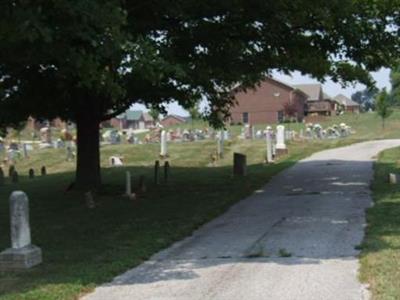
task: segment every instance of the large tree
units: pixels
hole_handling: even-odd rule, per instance
[[[399,106],[400,104],[400,61],[396,60],[398,61],[392,66],[390,73],[390,79],[391,85],[392,87],[389,95],[390,97],[389,99],[391,104],[394,105]]]
[[[174,100],[188,109],[201,98],[207,98],[209,110],[204,113],[216,125],[220,124],[233,100],[230,91],[233,85],[240,84],[239,90],[253,87],[274,68],[288,73],[296,69],[320,79],[327,75],[341,82],[357,80],[370,84],[368,72],[389,64],[392,58],[398,55],[398,42],[397,29],[399,1],[339,0],[326,1],[296,0],[267,1],[261,0],[194,1],[190,0],[181,1],[149,0],[144,1],[108,0],[11,0],[0,2],[0,123],[4,125],[16,124],[29,116],[44,118],[58,117],[76,122],[78,133],[78,154],[76,176],[76,187],[84,190],[97,188],[101,184],[98,123],[120,113],[134,103],[141,103],[155,107]]]

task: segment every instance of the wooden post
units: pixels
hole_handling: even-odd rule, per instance
[[[159,172],[160,164],[159,160],[157,160],[155,161],[154,174],[154,181],[157,186],[159,183]]]
[[[32,169],[29,169],[29,178],[32,179],[34,178],[34,169],[30,168]]]
[[[246,157],[247,156],[239,153],[234,153],[233,176],[245,176],[247,172]]]
[[[167,182],[168,182],[169,174],[169,172],[170,166],[168,161],[165,161],[164,166],[164,181]]]
[[[12,182],[14,183],[18,183],[19,179],[19,175],[17,171],[15,169],[12,175]]]

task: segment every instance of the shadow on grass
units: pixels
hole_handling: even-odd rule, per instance
[[[355,248],[361,241],[363,229],[363,211],[370,203],[369,199],[370,161],[354,161],[326,160],[302,162],[273,178],[270,185],[262,186],[276,173],[294,164],[295,160],[285,160],[273,165],[249,165],[247,177],[232,177],[231,167],[185,168],[172,166],[169,182],[155,186],[153,178],[153,168],[140,166],[103,169],[103,176],[106,184],[103,193],[96,198],[97,209],[88,210],[81,194],[63,191],[73,179],[73,173],[50,175],[32,180],[23,177],[19,185],[8,184],[0,189],[0,245],[2,249],[9,246],[8,197],[12,190],[21,189],[28,193],[31,203],[31,219],[33,243],[41,247],[44,254],[44,264],[26,272],[6,273],[0,275],[0,297],[6,299],[18,298],[22,293],[28,299],[48,298],[52,299],[71,298],[101,283],[109,281],[115,276],[145,261],[153,254],[190,234],[197,229],[193,236],[175,245],[172,249],[162,252],[156,261],[145,263],[124,277],[118,279],[111,284],[148,283],[173,279],[192,279],[198,277],[197,270],[211,268],[218,265],[230,264],[233,260],[248,263],[256,261],[293,265],[302,264],[319,264],[321,259],[352,259],[359,253]],[[132,202],[123,196],[126,169],[132,172],[134,189],[141,174],[146,177],[147,192],[139,196],[138,201]],[[229,212],[200,228],[205,223],[224,213],[230,207]],[[245,200],[233,206],[240,198]],[[287,257],[279,256],[285,251]],[[178,256],[182,261],[174,261]],[[318,227],[323,234],[318,234]]]
[[[65,285],[61,298],[74,298],[78,290],[110,280],[119,273],[142,262],[155,252],[188,235],[199,226],[221,214],[231,205],[265,183],[272,175],[294,163],[288,160],[274,165],[253,165],[248,167],[249,176],[245,178],[232,178],[230,167],[190,168],[176,168],[172,166],[168,183],[164,183],[161,175],[161,185],[154,185],[153,167],[128,167],[103,169],[103,174],[105,185],[101,195],[96,197],[97,209],[87,210],[82,194],[64,191],[73,179],[73,173],[64,173],[37,177],[31,180],[21,175],[19,184],[8,183],[0,188],[0,248],[4,249],[10,246],[9,234],[8,197],[13,190],[24,190],[28,195],[30,200],[31,222],[33,243],[41,247],[43,251],[44,261],[42,265],[25,272],[4,273],[0,275],[0,297],[13,297],[13,293],[27,293],[33,300],[47,293],[58,299],[58,284]],[[146,179],[147,193],[139,195],[138,201],[133,202],[122,196],[124,190],[125,170],[130,170],[133,178],[133,190],[137,187],[139,176],[144,175]],[[69,283],[76,287],[68,287]]]

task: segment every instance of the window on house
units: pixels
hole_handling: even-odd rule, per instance
[[[248,117],[248,112],[244,112],[242,115],[242,120],[244,124],[248,124],[248,120],[249,122]]]
[[[277,114],[278,121],[279,123],[283,122],[284,116],[284,115],[283,111],[278,111]]]

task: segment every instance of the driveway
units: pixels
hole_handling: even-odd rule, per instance
[[[358,263],[356,246],[360,244],[363,238],[365,223],[365,209],[372,204],[369,187],[373,174],[373,158],[382,150],[400,145],[400,140],[383,140],[362,143],[317,153],[279,174],[260,190],[230,208],[226,213],[202,227],[191,236],[152,257],[149,261],[115,278],[112,282],[99,287],[83,299],[90,300],[117,299],[246,299],[303,299],[310,300],[368,299],[368,291],[357,279]]]

